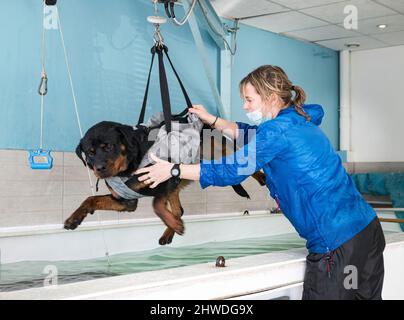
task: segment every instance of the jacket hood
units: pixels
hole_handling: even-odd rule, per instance
[[[304,107],[303,108],[306,113],[311,117],[311,122],[317,125],[320,125],[322,121],[324,114],[324,112],[322,106],[315,104],[307,104],[302,106]]]

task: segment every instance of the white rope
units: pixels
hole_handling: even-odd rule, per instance
[[[237,47],[237,34],[239,23],[239,19],[235,19],[235,25],[232,36],[233,37],[232,39],[234,43],[234,48],[232,48],[228,41],[226,39],[213,25],[207,13],[208,11],[204,6],[199,0],[197,0],[198,3],[200,7],[206,22],[211,30],[219,37],[223,40],[225,46],[233,57],[236,53]]]
[[[42,151],[43,147],[43,123],[44,105],[44,97],[45,96],[41,95],[41,101],[40,118],[41,116],[40,123],[40,148]]]
[[[58,27],[61,39],[64,55],[67,70],[68,74],[71,92],[73,100],[74,108],[79,129],[81,138],[83,138],[83,131],[81,125],[80,117],[79,115],[76,97],[69,62],[63,34],[58,7],[55,5],[57,11],[57,15]],[[105,237],[105,232],[102,226],[99,213],[96,212],[97,217],[101,232],[104,245],[105,253],[109,266],[111,265],[110,260],[108,246]],[[95,196],[95,191],[93,182],[91,176],[90,170],[87,165],[87,173],[90,185],[91,191],[93,196]]]
[[[42,50],[41,63],[42,68],[41,73],[41,82],[42,80],[43,82],[42,77],[46,74],[45,69],[45,56],[46,52],[45,39],[45,9],[46,5],[45,4],[45,0],[43,2],[43,11],[42,30],[43,28],[42,35],[42,39],[41,52]],[[40,117],[40,148],[42,151],[43,145],[43,124],[44,104],[44,96],[45,95],[41,94]],[[41,83],[42,86],[42,82]]]
[[[188,20],[197,2],[197,0],[193,0],[193,1],[188,11],[185,15],[183,19],[180,21],[178,21],[175,17],[171,19],[176,25],[181,26],[185,24]]]

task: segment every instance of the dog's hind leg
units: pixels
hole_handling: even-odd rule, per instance
[[[256,172],[251,176],[262,186],[266,185],[266,179],[265,175],[262,171],[258,171]]]
[[[170,193],[167,198],[170,205],[172,214],[180,220],[184,212],[180,202],[179,193],[180,189],[178,187],[174,192]],[[175,232],[172,228],[168,227],[167,227],[165,231],[159,240],[159,244],[162,245],[170,244],[175,234]]]
[[[153,205],[154,211],[166,225],[168,227],[172,229],[177,233],[181,235],[184,233],[184,226],[181,217],[173,214],[170,210],[167,209],[167,206],[168,196],[166,195],[162,196],[154,197],[153,201]]]
[[[92,196],[87,198],[79,207],[64,223],[64,228],[69,230],[73,230],[77,228],[88,214],[93,214],[97,210],[125,211],[135,211],[137,207],[138,199],[132,200],[117,199],[110,195],[104,195],[102,196]]]

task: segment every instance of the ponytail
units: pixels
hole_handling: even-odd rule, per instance
[[[303,106],[306,100],[306,94],[304,90],[299,86],[294,86],[292,85],[290,90],[295,92],[295,97],[291,100],[297,113],[304,117],[307,121],[311,121],[311,117],[304,111]]]

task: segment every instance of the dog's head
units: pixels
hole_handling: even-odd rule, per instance
[[[133,165],[133,162],[137,162],[141,159],[140,154],[141,150],[139,138],[134,129],[130,126],[117,123],[104,121],[97,124],[90,128],[80,142],[76,149],[77,156],[82,160],[85,165],[92,169],[96,177],[102,179],[115,176],[128,170],[130,165]]]

